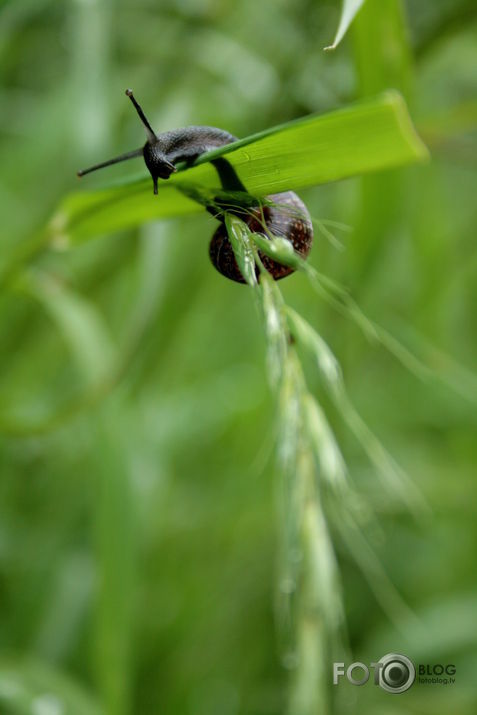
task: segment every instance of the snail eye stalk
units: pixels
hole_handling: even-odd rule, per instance
[[[78,171],[76,176],[81,177],[87,174],[111,165],[125,161],[142,155],[143,151],[141,148],[126,153],[106,161]]]
[[[139,148],[87,168],[78,171],[76,176],[81,177],[87,174],[114,164],[128,160],[143,155],[144,152],[143,148]],[[135,98],[131,89],[127,89],[125,93],[129,97],[139,116],[146,130],[147,138],[150,145],[155,144],[159,139],[152,128],[141,107]],[[154,193],[157,193],[157,180],[155,184],[155,189]],[[175,172],[175,166],[170,170]]]
[[[137,112],[146,130],[147,135],[149,143],[153,143],[157,141],[157,136],[151,126],[142,109],[142,108],[136,100],[131,89],[127,89],[125,93],[129,97]]]

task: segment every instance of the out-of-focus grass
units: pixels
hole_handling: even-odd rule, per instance
[[[9,715],[34,707],[89,713],[155,712],[234,715],[283,712],[288,683],[278,654],[273,607],[277,543],[273,469],[266,457],[273,434],[274,405],[266,384],[263,337],[246,289],[223,280],[208,264],[207,244],[215,223],[200,215],[124,232],[62,252],[45,254],[35,265],[34,278],[47,277],[64,314],[70,297],[107,330],[109,347],[92,371],[106,370],[110,348],[128,353],[122,369],[109,372],[93,408],[41,435],[18,436],[44,414],[71,399],[88,379],[60,323],[30,291],[1,294],[1,412],[17,416],[17,435],[1,434],[0,564],[1,632],[0,707]],[[242,137],[307,114],[328,111],[359,98],[362,72],[356,63],[355,26],[333,54],[321,51],[337,28],[338,15],[326,3],[302,1],[280,6],[270,0],[223,4],[193,1],[161,4],[95,1],[91,3],[10,2],[0,8],[0,181],[2,266],[45,223],[62,196],[77,188],[76,168],[137,143],[138,121],[122,98],[124,87],[134,85],[158,131],[192,123],[217,125]],[[403,617],[399,631],[380,607],[349,549],[334,532],[353,659],[373,661],[388,650],[402,651],[420,662],[456,662],[455,687],[416,686],[398,702],[372,686],[347,690],[344,684],[334,696],[358,698],[358,710],[474,714],[476,700],[474,582],[476,425],[474,405],[440,383],[420,381],[317,297],[303,275],[296,274],[281,285],[286,302],[315,326],[339,358],[351,402],[425,495],[434,515],[417,525],[382,489],[356,441],[343,426],[312,365],[305,370],[310,391],[318,397],[342,450],[352,479],[378,517],[366,527],[366,537],[399,592],[420,620],[422,631]],[[361,179],[302,191],[312,215],[352,225],[342,253],[318,237],[310,264],[351,290],[373,322],[386,327],[436,367],[450,370],[474,389],[467,372],[476,364],[476,125],[472,116],[461,126],[454,121],[477,93],[474,3],[426,0],[406,4],[414,60],[411,56],[412,115],[424,130],[440,119],[431,165],[400,174],[392,191],[381,182],[380,200],[363,197]],[[386,55],[379,33],[361,46],[369,67],[381,57],[399,60],[400,52]],[[367,0],[354,22],[359,23],[374,4]],[[394,73],[383,85],[404,90]],[[115,178],[130,177],[128,165],[115,169]],[[102,17],[99,40],[91,27]]]

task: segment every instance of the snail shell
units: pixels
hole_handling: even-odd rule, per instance
[[[313,238],[313,228],[310,216],[305,205],[294,192],[289,191],[282,193],[267,196],[267,200],[273,203],[273,206],[263,206],[263,215],[267,228],[273,236],[286,238],[290,240],[295,250],[305,260],[311,249]],[[223,276],[240,283],[245,283],[236,261],[232,246],[229,240],[225,225],[222,222],[213,235],[209,248],[209,254],[213,265]],[[264,255],[259,253],[260,258],[265,268],[275,280],[279,280],[294,272],[293,268],[283,265]],[[247,215],[240,214],[253,233],[259,233],[268,238],[264,232],[261,211],[257,208]],[[257,275],[258,279],[258,268],[256,268]]]

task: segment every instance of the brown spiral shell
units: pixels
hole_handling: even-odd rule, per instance
[[[311,249],[313,238],[313,228],[310,216],[305,205],[294,192],[290,191],[267,196],[267,199],[275,205],[263,207],[263,214],[267,227],[273,236],[286,238],[291,241],[295,250],[302,258],[306,259]],[[239,283],[245,283],[236,261],[232,246],[229,240],[225,225],[222,222],[213,235],[209,248],[210,258],[215,268],[224,276]],[[274,279],[278,280],[287,276],[292,273],[295,269],[280,264],[259,252],[259,254],[264,266]],[[253,209],[250,215],[241,216],[247,224],[252,232],[259,233],[265,236],[262,225],[260,209]]]

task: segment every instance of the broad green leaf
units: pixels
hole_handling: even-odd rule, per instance
[[[364,0],[343,0],[341,15],[337,31],[332,44],[324,48],[327,51],[335,49],[342,40],[354,18],[364,3]]]
[[[183,167],[166,183],[162,181],[158,196],[153,196],[151,178],[135,179],[100,190],[74,193],[66,197],[49,224],[44,240],[66,246],[99,235],[136,226],[155,219],[182,215],[204,210],[200,204],[191,198],[191,186],[196,185],[201,192],[208,188],[220,189],[217,174],[209,160],[225,155],[250,193],[257,196],[335,181],[367,172],[376,171],[416,162],[427,158],[427,149],[416,134],[402,97],[397,92],[388,92],[377,98],[323,115],[307,117],[266,131],[205,154],[198,159],[195,166],[187,170]]]

